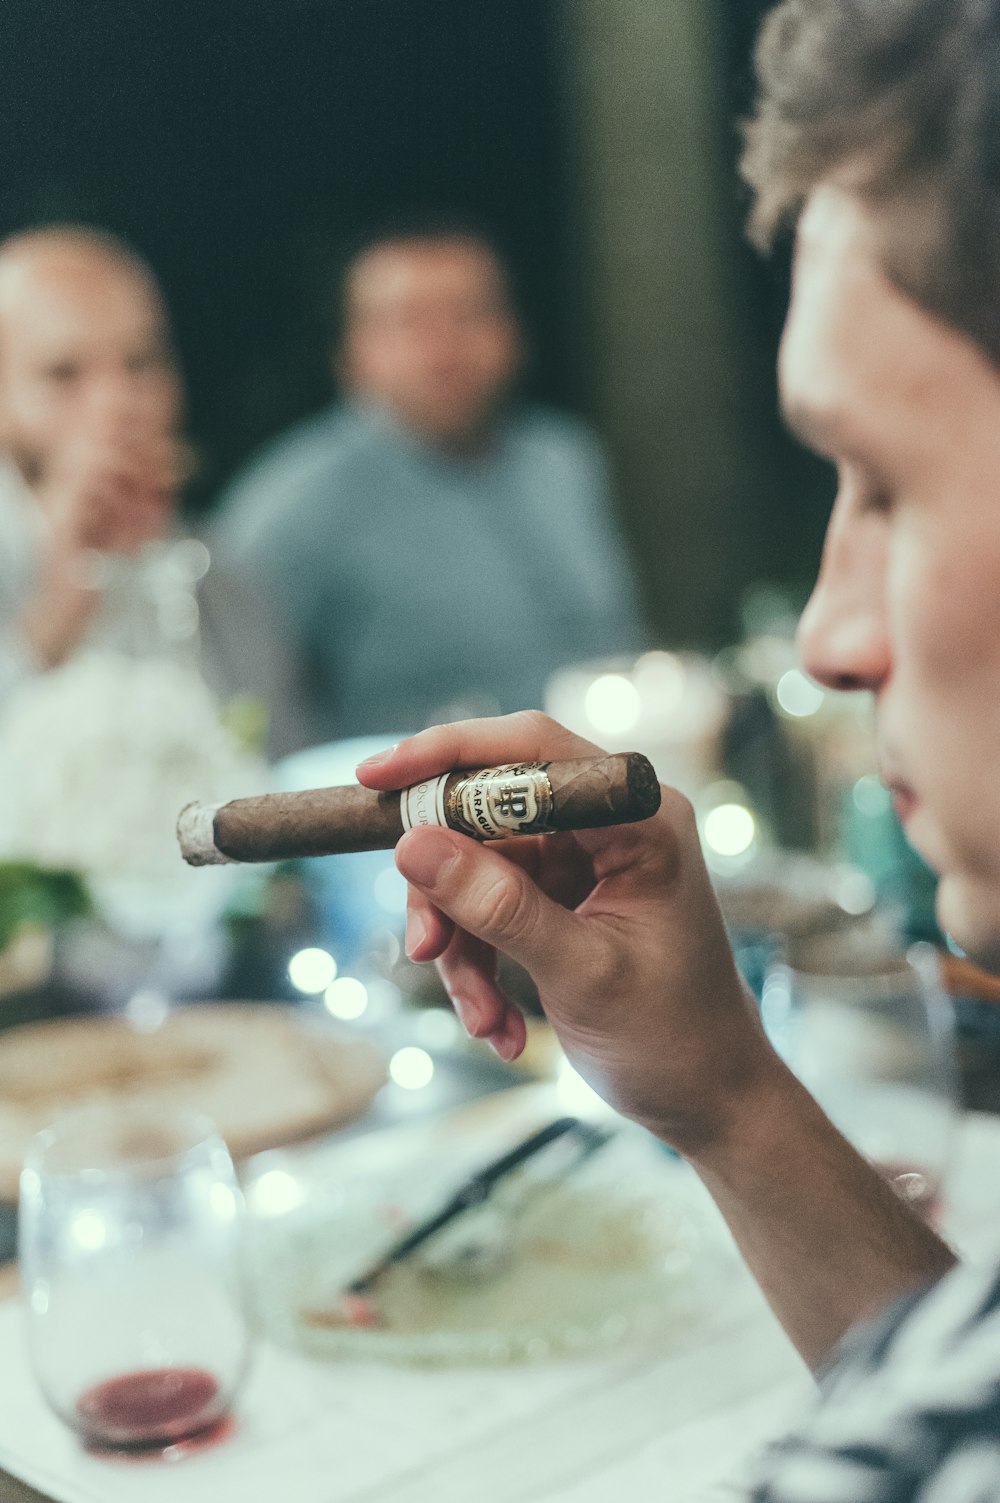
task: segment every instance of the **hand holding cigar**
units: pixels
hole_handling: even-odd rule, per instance
[[[399,791],[378,792],[359,786],[335,787],[241,799],[224,804],[190,803],[179,815],[177,830],[183,858],[192,865],[271,861],[392,848],[408,829],[431,825],[444,826],[483,841],[636,822],[651,817],[660,806],[660,787],[649,759],[638,753],[618,753],[595,758],[511,765],[447,773]]]

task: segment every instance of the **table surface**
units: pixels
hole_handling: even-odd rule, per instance
[[[267,1447],[285,1445],[285,1463],[269,1493],[253,1491],[266,1480],[240,1468],[241,1434],[227,1458],[222,1450],[157,1475],[89,1462],[89,1471],[43,1494],[0,1470],[0,1503],[142,1502],[147,1492],[164,1503],[280,1495],[282,1481],[300,1503],[466,1503],[471,1495],[480,1503],[605,1503],[608,1496],[662,1496],[666,1477],[671,1499],[738,1496],[726,1486],[712,1490],[720,1477],[737,1474],[763,1441],[783,1430],[808,1396],[811,1383],[732,1248],[714,1309],[671,1344],[561,1364],[445,1372],[420,1372],[351,1362],[315,1364],[273,1349],[263,1354],[244,1406],[249,1431],[266,1389],[270,1430],[259,1442],[255,1473],[282,1464]],[[961,1125],[947,1192],[947,1232],[965,1254],[984,1256],[1000,1223],[1000,1120],[970,1113]],[[358,1163],[392,1153],[402,1131],[417,1153],[495,1126],[510,1133],[554,1110],[551,1088],[525,1087],[410,1127],[376,1133],[347,1145]],[[0,1454],[12,1457],[11,1422],[4,1431],[3,1410],[18,1400],[15,1382],[0,1358]],[[663,1158],[664,1182],[703,1199],[706,1214],[719,1218],[688,1169]],[[37,1482],[59,1474],[57,1449],[71,1447],[58,1423],[50,1420],[52,1436],[45,1460],[53,1470],[23,1468]],[[279,1391],[295,1414],[287,1437],[278,1436],[270,1410]],[[301,1154],[328,1154],[334,1163],[343,1149],[334,1143]],[[0,1293],[12,1292],[13,1275],[0,1271]],[[9,1334],[12,1309],[0,1306],[0,1326]]]

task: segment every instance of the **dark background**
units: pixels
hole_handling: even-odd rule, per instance
[[[442,205],[476,212],[494,225],[514,262],[536,352],[530,387],[545,400],[587,412],[589,387],[578,334],[587,299],[585,263],[577,253],[576,172],[564,48],[565,9],[551,0],[72,0],[4,0],[0,17],[0,117],[5,163],[0,192],[0,233],[43,219],[80,218],[107,224],[147,255],[165,288],[176,326],[189,392],[190,426],[203,460],[190,505],[204,511],[224,478],[261,440],[322,403],[330,391],[321,317],[323,275],[331,249],[371,218],[397,208]],[[754,479],[770,510],[767,525],[777,575],[810,574],[823,516],[804,530],[795,519],[803,462],[773,420],[772,371],[785,294],[784,269],[764,268],[749,250],[736,249],[751,381],[762,385],[764,471]],[[734,117],[750,98],[748,54],[764,0],[727,0],[721,7],[725,83]],[[737,136],[727,123],[717,147],[732,167]],[[741,239],[736,192],[727,234]]]
[[[536,387],[552,400],[573,400],[566,276],[564,149],[557,114],[556,17],[541,0],[372,0],[308,4],[279,0],[103,0],[99,3],[4,0],[0,76],[6,166],[1,225],[5,232],[38,218],[83,217],[105,223],[133,241],[148,256],[168,292],[189,381],[191,421],[217,477],[262,437],[325,399],[328,383],[317,310],[326,252],[366,221],[398,206],[452,205],[485,215],[503,237],[521,274],[528,315],[537,337]]]

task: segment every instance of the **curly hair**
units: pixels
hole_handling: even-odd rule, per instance
[[[741,171],[755,195],[748,230],[757,246],[768,249],[782,230],[793,225],[806,198],[821,182],[838,182],[868,202],[880,231],[883,264],[892,281],[928,311],[970,334],[995,364],[1000,364],[1000,0],[782,0],[764,21],[755,51],[759,94],[753,118],[746,124]]]

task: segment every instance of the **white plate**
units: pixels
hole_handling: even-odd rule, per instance
[[[407,1228],[406,1190],[349,1184],[322,1207],[314,1193],[298,1214],[257,1227],[252,1246],[252,1284],[258,1317],[270,1338],[314,1356],[437,1365],[523,1362],[594,1351],[631,1339],[662,1338],[678,1326],[687,1326],[700,1304],[702,1238],[690,1207],[664,1195],[662,1183],[643,1176],[617,1181],[606,1164],[596,1163],[560,1182],[537,1185],[527,1196],[515,1188],[495,1192],[490,1211],[469,1212],[380,1279],[371,1298],[376,1320],[370,1327],[344,1322],[341,1290]],[[497,1256],[470,1275],[455,1254],[455,1245],[476,1232],[470,1218],[493,1218],[486,1244]],[[441,1244],[451,1238],[451,1255]]]

